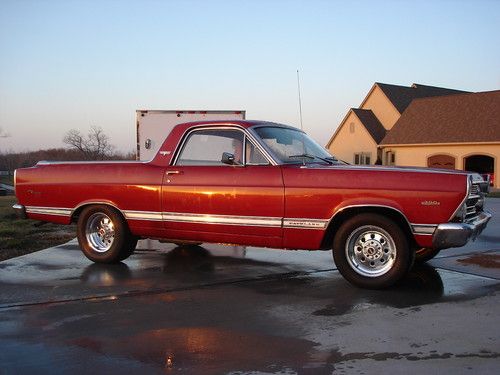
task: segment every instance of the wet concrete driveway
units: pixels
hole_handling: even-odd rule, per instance
[[[143,240],[142,249],[122,264],[109,266],[90,263],[73,243],[0,263],[0,374],[51,374],[108,373],[112,371],[122,374],[338,374],[409,373],[497,374],[500,366],[500,199],[488,202],[496,215],[480,239],[464,248],[444,251],[427,266],[415,268],[400,285],[386,291],[367,291],[350,286],[336,271],[330,252],[285,251],[211,245],[200,247],[178,247]]]

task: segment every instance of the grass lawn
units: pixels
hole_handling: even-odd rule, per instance
[[[64,243],[75,237],[76,237],[76,225],[59,225],[31,220],[18,219],[11,206],[17,202],[15,196],[0,196],[0,261],[33,252]]]

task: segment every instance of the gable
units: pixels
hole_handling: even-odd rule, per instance
[[[390,130],[399,118],[400,114],[396,108],[393,104],[381,89],[376,82],[366,97],[360,105],[360,109],[371,110],[382,125],[386,130]]]
[[[349,162],[353,162],[354,152],[362,152],[371,153],[373,158],[376,158],[378,145],[367,130],[361,121],[351,109],[339,128],[338,128],[334,138],[330,142],[327,147],[330,152],[338,158]]]

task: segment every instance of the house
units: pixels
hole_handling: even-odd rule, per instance
[[[500,90],[495,91],[461,94],[434,98],[416,99],[410,104],[392,129],[378,145],[384,155],[393,155],[397,164],[402,165],[423,166],[474,171],[492,176],[498,171],[500,155]],[[496,187],[500,187],[498,178],[494,183]]]
[[[493,177],[498,168],[497,162],[500,157],[500,91],[474,93],[417,84],[408,87],[379,83],[375,83],[359,108],[351,108],[327,144],[327,148],[338,158],[353,164],[373,164],[449,168],[476,171]],[[500,187],[498,177],[494,187]]]

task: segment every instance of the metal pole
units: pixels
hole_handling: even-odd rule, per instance
[[[297,78],[298,90],[299,108],[300,120],[301,130],[303,130],[302,110],[301,101],[300,83],[299,72],[299,71],[297,68]]]

